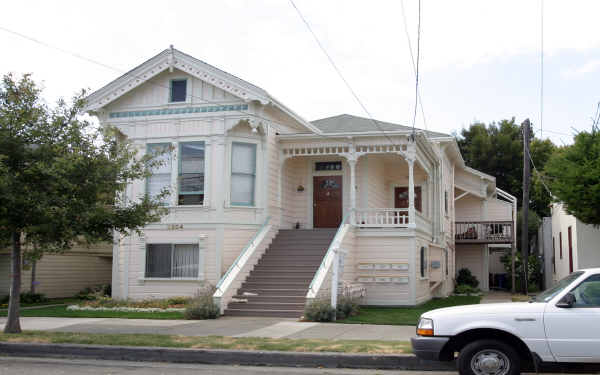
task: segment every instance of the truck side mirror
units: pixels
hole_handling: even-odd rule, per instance
[[[571,293],[567,293],[556,305],[557,307],[562,308],[572,308],[573,306],[576,302],[576,297]]]

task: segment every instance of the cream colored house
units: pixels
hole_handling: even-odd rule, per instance
[[[494,178],[466,167],[453,136],[343,114],[309,123],[264,90],[171,47],[89,96],[87,109],[105,126],[115,126],[137,149],[140,155],[151,152],[165,161],[148,181],[134,181],[127,190],[127,199],[137,199],[144,194],[155,194],[166,186],[173,193],[165,202],[170,212],[161,222],[146,226],[143,236],[115,237],[113,252],[113,296],[138,299],[178,295],[193,295],[205,281],[217,285],[216,296],[226,314],[299,316],[306,302],[330,294],[332,274],[339,264],[338,280],[347,290],[367,290],[362,303],[370,305],[415,305],[453,292],[456,266],[463,256],[469,259],[463,264],[480,270],[482,279],[487,279],[487,243],[512,243],[513,211],[499,198]],[[479,237],[462,236],[464,231],[479,232]],[[468,221],[456,230],[458,220]]]
[[[555,282],[560,280],[574,271],[581,269],[600,267],[600,252],[598,249],[598,243],[600,243],[600,229],[596,228],[592,225],[586,224],[582,222],[572,215],[567,214],[562,203],[554,203],[551,208],[552,228],[552,246],[554,255],[553,280]]]
[[[37,262],[35,275],[36,287],[35,292],[44,294],[50,298],[72,297],[85,288],[111,283],[112,271],[112,247],[105,243],[87,247],[77,246],[63,254],[46,254]],[[0,251],[0,297],[8,295],[10,291],[11,273],[11,263],[10,250]],[[22,292],[30,291],[32,270],[31,264],[23,263],[21,288]]]

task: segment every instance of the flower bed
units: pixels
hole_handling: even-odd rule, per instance
[[[106,311],[129,312],[184,312],[186,308],[180,307],[177,308],[173,307],[162,308],[152,307],[146,307],[148,308],[138,307],[119,306],[111,307],[97,307],[89,306],[71,305],[67,307],[67,310],[74,311]]]
[[[91,311],[95,310],[100,311],[182,311],[192,302],[192,298],[188,297],[173,297],[161,299],[148,299],[139,301],[129,300],[118,300],[104,297],[89,301],[84,301],[77,305],[68,306],[72,310],[76,309],[70,307],[76,307],[80,310],[86,310]],[[129,309],[127,310],[118,310],[120,309]]]

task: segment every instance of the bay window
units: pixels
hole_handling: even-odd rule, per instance
[[[170,188],[171,182],[171,160],[170,145],[168,144],[163,143],[159,144],[147,144],[147,153],[153,155],[153,160],[160,161],[159,165],[155,166],[151,170],[152,175],[147,178],[146,183],[146,193],[151,197],[156,197],[164,190]],[[167,205],[168,198],[163,198],[162,203]]]
[[[146,255],[145,278],[182,279],[196,279],[200,277],[200,252],[198,244],[148,244],[146,247]]]
[[[179,205],[203,205],[204,201],[204,189],[205,149],[205,142],[187,142],[185,143],[180,143],[179,174],[178,178],[179,188],[179,194],[178,199]]]
[[[256,175],[256,144],[232,142],[231,163],[231,193],[230,200],[232,205],[245,206],[254,206],[255,185]]]

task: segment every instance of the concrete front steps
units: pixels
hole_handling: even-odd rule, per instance
[[[290,317],[297,318],[303,315],[306,295],[310,284],[335,234],[337,229],[316,229],[312,230],[280,230],[278,234],[238,291],[233,302],[229,303],[224,315],[236,316]]]

